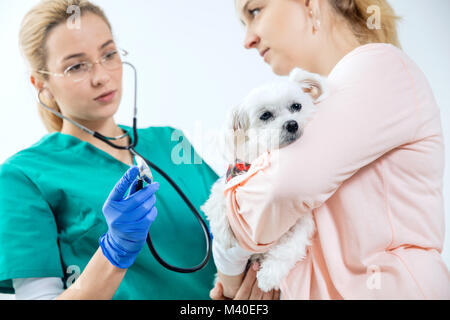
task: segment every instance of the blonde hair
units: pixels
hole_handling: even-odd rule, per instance
[[[393,9],[386,0],[329,0],[329,4],[339,15],[343,17],[355,35],[361,45],[372,43],[388,43],[400,48],[401,48],[397,32],[397,21],[401,19],[400,17],[396,15]],[[372,19],[378,17],[380,18],[379,25],[377,26],[369,25]]]
[[[62,23],[65,23],[72,14],[67,12],[70,6],[75,6],[80,9],[79,14],[92,13],[103,19],[111,31],[111,26],[106,16],[101,8],[86,0],[43,0],[26,14],[22,22],[19,37],[19,44],[21,51],[28,63],[31,71],[34,76],[43,80],[48,80],[48,75],[42,75],[36,72],[38,70],[47,70],[47,57],[48,57],[46,45],[47,37],[51,30]],[[61,131],[64,121],[49,111],[38,105],[39,114],[46,128],[50,132]],[[61,112],[60,108],[54,100],[41,96],[43,102],[56,111]]]

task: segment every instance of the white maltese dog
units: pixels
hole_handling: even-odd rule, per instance
[[[267,292],[273,289],[279,289],[280,282],[285,277],[298,261],[304,258],[306,251],[315,228],[311,212],[304,214],[292,228],[282,236],[270,250],[263,254],[254,254],[239,247],[227,219],[224,192],[226,183],[235,176],[248,170],[250,163],[263,153],[275,149],[285,147],[300,138],[306,125],[313,116],[316,108],[314,105],[325,98],[327,94],[325,79],[319,75],[296,68],[290,74],[289,78],[261,86],[251,91],[241,104],[232,109],[226,125],[226,131],[224,135],[225,149],[225,156],[230,165],[226,176],[219,179],[212,187],[210,198],[201,208],[209,219],[211,231],[214,237],[213,244],[214,259],[218,270],[218,280],[222,283],[225,297],[233,298],[242,281],[248,262],[257,260],[260,264],[260,268],[257,274],[258,284],[261,290]]]

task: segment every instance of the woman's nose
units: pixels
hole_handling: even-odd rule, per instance
[[[253,32],[250,30],[248,30],[244,41],[244,46],[247,50],[248,49],[256,48],[258,43],[260,40],[259,36],[258,36]]]
[[[109,82],[110,78],[109,72],[100,64],[95,64],[92,68],[91,73],[92,71],[92,83],[94,86],[98,86],[103,85]]]

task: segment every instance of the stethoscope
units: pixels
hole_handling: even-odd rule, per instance
[[[58,117],[66,120],[82,130],[107,144],[112,147],[122,150],[128,150],[134,155],[140,171],[140,175],[138,179],[137,190],[142,189],[144,181],[151,183],[153,179],[151,172],[150,167],[155,170],[168,181],[177,192],[193,213],[197,219],[201,226],[203,231],[206,245],[206,253],[204,259],[199,265],[189,268],[184,268],[173,266],[162,259],[154,248],[149,231],[146,241],[149,248],[155,259],[164,267],[172,271],[183,273],[191,273],[202,269],[207,263],[211,255],[211,240],[209,231],[206,224],[194,206],[180,189],[176,183],[161,169],[138,153],[135,149],[138,142],[137,125],[137,70],[131,63],[123,61],[122,63],[131,67],[134,72],[134,82],[135,86],[134,95],[133,135],[133,140],[130,136],[130,144],[127,146],[119,146],[112,142],[113,141],[122,139],[130,135],[128,131],[123,135],[115,137],[107,137],[99,133],[89,129],[56,111],[43,103],[40,97],[45,88],[42,88],[38,93],[38,103],[43,107]]]

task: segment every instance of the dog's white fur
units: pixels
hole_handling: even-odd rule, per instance
[[[315,104],[324,99],[327,95],[325,79],[318,75],[296,68],[291,73],[288,79],[267,84],[252,90],[240,105],[232,109],[226,125],[226,130],[224,134],[225,148],[225,156],[230,163],[235,163],[237,159],[250,163],[263,152],[286,146],[300,138],[307,123],[313,117],[315,110]],[[263,254],[255,254],[250,259],[260,261],[260,268],[257,274],[259,287],[265,292],[279,288],[280,283],[298,261],[303,259],[315,229],[312,213],[308,212],[300,217],[295,225],[279,239],[277,243],[270,250]],[[237,243],[226,216],[226,207],[224,194],[226,178],[222,177],[212,186],[210,198],[201,208],[209,218],[211,231],[217,244],[226,249],[235,246]],[[286,123],[296,121],[298,126],[298,132],[288,132]],[[273,117],[265,121],[260,118],[266,112],[272,113]],[[301,104],[301,111],[296,111],[291,107],[295,104]]]

